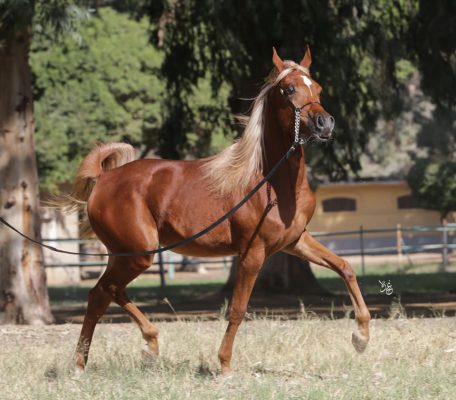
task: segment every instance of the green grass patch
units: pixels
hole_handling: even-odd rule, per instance
[[[144,279],[132,283],[128,288],[128,295],[133,301],[140,302],[147,302],[153,299],[162,299],[166,297],[177,303],[194,300],[202,296],[205,296],[219,291],[223,288],[225,281],[219,280],[210,280],[206,282],[197,281],[193,282],[172,281],[172,283],[168,283],[165,288],[161,288],[157,280]],[[85,304],[91,286],[51,286],[49,289],[50,300],[52,304]]]
[[[456,272],[440,273],[436,272],[430,273],[401,273],[396,270],[385,268],[378,273],[362,275],[358,272],[358,282],[363,294],[380,294],[381,287],[379,281],[390,281],[395,294],[408,293],[445,293],[456,289]],[[168,280],[166,288],[161,288],[158,279],[143,278],[132,283],[128,288],[128,293],[132,301],[150,303],[154,300],[160,301],[167,297],[174,305],[189,302],[214,294],[222,290],[226,278],[190,281],[174,280]],[[54,306],[61,305],[78,305],[85,306],[90,286],[50,286],[49,293],[51,302]],[[330,292],[336,294],[347,294],[347,290],[343,281],[338,275],[331,271],[325,271],[316,274],[321,285]]]
[[[440,272],[440,263],[416,264],[403,263],[405,264],[400,268],[396,263],[389,263],[385,263],[365,266],[364,271],[360,264],[352,264],[352,267],[358,277],[363,276],[375,275],[376,276],[380,275],[401,274],[413,274],[436,273]],[[317,278],[332,278],[337,275],[332,270],[317,266],[312,268],[313,271]],[[456,264],[452,264],[447,267],[447,272],[451,272],[456,273]]]
[[[378,281],[389,281],[393,287],[394,293],[398,294],[405,293],[438,293],[447,292],[456,290],[456,273],[416,273],[412,274],[391,273],[387,274],[382,274],[359,276],[357,278],[361,291],[365,294],[380,294],[381,285]],[[337,294],[343,294],[347,292],[344,282],[338,277],[326,278],[319,278],[319,281],[323,287],[332,293]]]

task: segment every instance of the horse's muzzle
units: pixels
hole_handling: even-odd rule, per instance
[[[318,113],[318,114],[314,116],[314,124],[315,128],[314,135],[319,139],[323,141],[329,140],[331,138],[333,130],[335,123],[334,117],[329,114]]]

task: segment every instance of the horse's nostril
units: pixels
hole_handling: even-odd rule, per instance
[[[320,115],[318,115],[316,119],[316,124],[317,128],[323,129],[325,127],[325,123],[324,118]]]
[[[330,129],[333,129],[335,124],[335,120],[333,116],[329,116]]]

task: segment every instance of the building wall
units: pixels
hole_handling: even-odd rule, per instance
[[[394,229],[399,224],[403,227],[437,225],[441,224],[439,212],[417,208],[402,209],[398,208],[398,197],[410,194],[410,189],[405,181],[383,182],[347,183],[321,185],[316,192],[317,205],[315,213],[307,229],[312,233],[322,232],[333,233],[339,231],[359,231],[362,225],[363,230],[387,228]],[[394,232],[364,233],[361,246],[361,237],[359,233],[333,236],[325,235],[318,238],[325,245],[340,255],[349,255],[360,254],[362,245],[364,254],[391,254],[397,252],[398,242],[398,235]],[[402,232],[402,244],[410,246],[434,245],[442,243],[442,234],[436,231],[428,231],[424,232]],[[337,197],[356,199],[356,211],[324,212],[322,201]],[[454,222],[454,213],[448,217],[448,222]],[[452,234],[448,241],[453,243],[455,239]]]
[[[399,196],[410,194],[410,189],[405,181],[349,183],[339,184],[326,184],[319,186],[316,192],[317,205],[315,213],[309,227],[309,232],[329,232],[349,230],[358,230],[362,224],[363,229],[390,228],[400,224],[405,227],[416,225],[436,225],[440,223],[440,217],[438,212],[416,208],[410,209],[399,209],[397,202]],[[342,197],[355,198],[357,205],[357,211],[323,212],[322,200],[335,197]]]

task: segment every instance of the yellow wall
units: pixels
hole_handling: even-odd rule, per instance
[[[435,225],[440,223],[439,212],[421,209],[398,209],[397,198],[411,193],[406,181],[391,181],[389,182],[369,182],[325,184],[319,186],[316,192],[317,205],[315,213],[308,228],[310,232],[329,232],[358,229],[362,225],[364,229],[385,228],[392,228],[399,224],[403,226],[424,225]],[[334,197],[347,197],[356,199],[357,211],[329,212],[323,212],[322,200]]]

